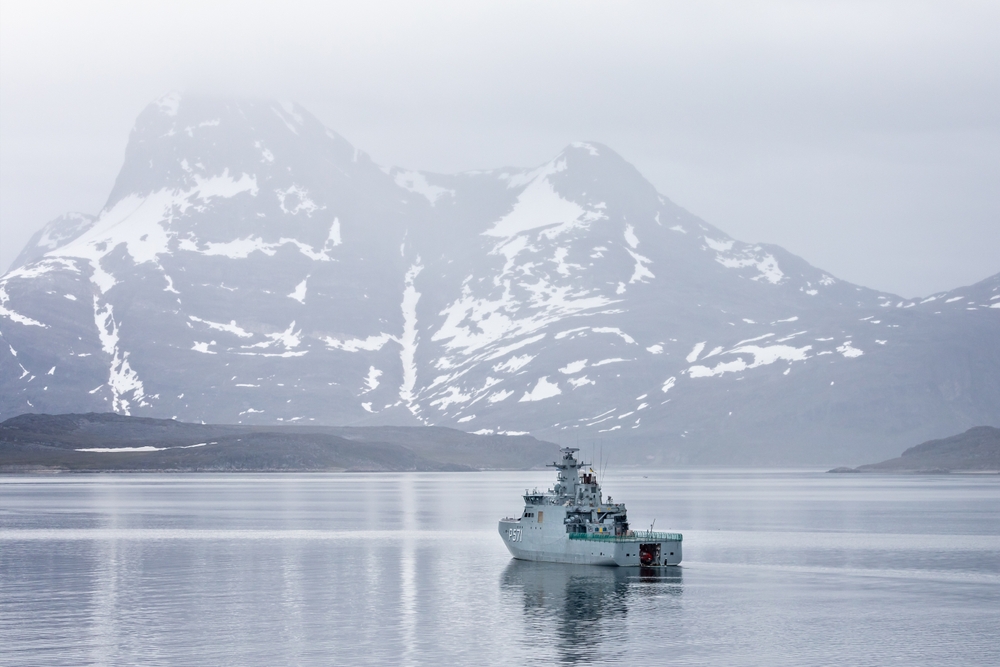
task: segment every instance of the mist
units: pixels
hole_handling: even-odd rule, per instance
[[[128,3],[56,4],[5,2],[0,38],[0,266],[7,267],[31,234],[49,220],[70,210],[97,214],[115,181],[133,120],[148,103],[167,92],[292,99],[382,164],[445,173],[512,165],[526,168],[543,163],[572,141],[589,140],[607,144],[629,161],[667,197],[740,240],[780,245],[843,280],[912,298],[979,281],[1000,269],[1000,110],[1000,8],[989,2],[807,3],[630,3],[622,7],[596,3],[372,3],[362,7],[319,4],[177,3],[135,6]]]

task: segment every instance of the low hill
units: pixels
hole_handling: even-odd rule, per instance
[[[898,472],[953,471],[1000,471],[1000,428],[979,425],[960,434],[943,439],[931,440],[905,450],[900,457],[873,464],[864,465],[854,469],[840,468],[830,472]]]
[[[133,417],[109,413],[55,415],[25,414],[0,422],[0,470],[51,469],[82,471],[132,471],[145,470],[202,471],[311,471],[334,470],[369,471],[445,471],[485,469],[525,469],[544,465],[558,457],[558,446],[528,436],[476,435],[445,428],[415,427],[356,427],[350,428],[294,426],[279,427],[191,424],[173,420]]]

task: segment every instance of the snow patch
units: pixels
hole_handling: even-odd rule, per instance
[[[644,265],[651,264],[653,261],[626,248],[626,250],[636,263],[631,277],[628,283],[643,282],[648,278],[653,280],[656,276]]]
[[[535,386],[531,391],[527,391],[518,402],[529,402],[543,400],[558,395],[562,393],[557,383],[550,383],[547,376],[540,377]]]
[[[754,338],[742,340],[735,345],[739,346],[746,343],[755,342],[759,340],[765,339],[774,335],[773,333],[769,333],[762,335]]]
[[[747,345],[734,348],[725,354],[751,354],[755,358],[752,363],[748,364],[741,358],[728,362],[719,363],[713,368],[699,365],[690,367],[687,372],[690,378],[720,376],[728,372],[739,372],[749,369],[771,364],[779,360],[794,361],[803,361],[808,358],[807,353],[813,346],[807,346],[800,348],[784,345],[776,345],[764,347],[753,345]]]
[[[581,142],[574,142],[570,145],[575,148],[587,150],[590,156],[599,156],[599,152],[597,148],[589,143]]]
[[[172,277],[165,273],[163,274],[167,284],[163,291],[172,293],[177,294],[181,293],[177,290],[176,290],[173,284]]]
[[[131,367],[128,360],[129,352],[120,350],[118,346],[119,341],[118,324],[114,319],[112,304],[105,304],[102,308],[99,303],[97,294],[93,298],[94,316],[102,351],[111,357],[109,368],[109,378],[107,384],[112,392],[112,411],[129,415],[132,402],[138,402],[140,406],[146,406],[143,384],[138,375]]]
[[[560,373],[569,375],[577,373],[583,370],[587,365],[587,359],[569,362],[565,367],[558,369]]]
[[[635,344],[635,340],[630,336],[626,334],[616,327],[594,327],[590,329],[595,333],[611,333],[619,336],[628,344]]]
[[[251,345],[242,346],[243,350],[261,349],[259,348],[268,349],[275,345],[280,345],[284,347],[286,351],[282,353],[275,353],[239,352],[238,354],[246,356],[283,357],[294,357],[306,355],[307,351],[300,351],[296,352],[292,350],[300,345],[301,341],[301,331],[295,331],[296,322],[292,321],[286,331],[267,334],[263,334],[268,340]]]
[[[836,350],[842,354],[846,358],[854,358],[862,356],[865,352],[852,346],[851,341],[845,341],[843,345],[837,347]]]
[[[403,296],[401,307],[403,318],[403,331],[399,341],[401,346],[400,357],[403,368],[403,381],[400,387],[399,397],[408,404],[412,412],[413,391],[417,378],[417,365],[415,359],[418,341],[417,314],[416,307],[421,295],[415,288],[415,280],[424,267],[420,263],[413,263],[405,275]]]
[[[457,387],[452,386],[447,388],[447,393],[442,397],[430,402],[430,405],[438,405],[441,411],[446,410],[450,405],[455,404],[468,402],[472,397],[471,395],[462,393]]]
[[[688,363],[692,363],[697,360],[698,357],[704,349],[706,345],[706,342],[698,342],[694,347],[690,353],[686,356],[686,360]]]
[[[232,259],[243,259],[258,251],[268,256],[274,256],[278,249],[286,245],[293,245],[305,256],[315,261],[331,261],[332,257],[326,252],[330,247],[328,240],[324,248],[318,251],[308,245],[297,240],[283,237],[276,242],[266,242],[259,236],[224,242],[206,242],[202,248],[193,240],[189,238],[179,239],[179,250],[198,253],[207,256],[222,256]]]
[[[705,236],[704,239],[707,246],[717,252],[724,252],[728,251],[733,247],[734,241],[732,240],[718,240]]]
[[[168,449],[164,447],[146,446],[140,446],[136,447],[102,448],[78,448],[73,451],[97,453],[128,453],[162,451]]]
[[[394,177],[395,183],[406,190],[424,196],[433,206],[442,195],[448,194],[453,197],[456,195],[454,190],[430,184],[427,180],[424,174],[414,171],[398,171]]]
[[[212,329],[231,333],[242,338],[248,338],[254,335],[236,324],[234,319],[228,324],[218,323],[202,319],[195,316],[189,316],[189,320],[205,324]]]
[[[397,340],[388,333],[381,333],[362,339],[358,339],[338,340],[328,336],[322,339],[329,348],[341,350],[346,352],[371,351],[378,351],[390,340]]]
[[[285,214],[296,215],[302,212],[306,213],[307,217],[311,217],[313,213],[321,208],[310,198],[307,190],[299,185],[294,184],[283,190],[277,190],[275,193],[279,201],[280,208]]]
[[[378,378],[382,375],[382,371],[371,365],[365,381],[366,389],[361,393],[363,394],[375,390],[379,385]]]
[[[330,229],[325,247],[330,248],[342,245],[341,230],[340,219],[335,217]]]
[[[307,283],[308,277],[298,284],[293,292],[287,295],[289,297],[303,304],[304,304],[307,290]]]
[[[488,397],[487,400],[490,404],[495,403],[505,400],[515,393],[514,391],[508,390],[500,390],[502,391],[496,392]]]
[[[724,257],[720,255],[716,256],[716,261],[727,268],[736,268],[755,267],[759,271],[759,275],[753,277],[752,280],[759,280],[763,279],[772,284],[779,284],[784,277],[779,267],[776,259],[771,254],[766,254],[761,258],[754,257],[744,258]]]
[[[717,355],[721,353],[723,349],[722,345],[717,347],[713,348],[709,353],[702,358],[703,360]]]
[[[536,342],[544,338],[548,334],[542,333],[517,342],[500,348],[486,356],[486,360],[492,360],[503,356],[511,352],[522,348],[528,345]]]
[[[639,241],[634,231],[634,227],[630,224],[626,224],[624,233],[624,237],[629,246],[633,249],[637,248]]]
[[[560,275],[569,276],[571,268],[582,269],[583,267],[577,264],[567,263],[565,260],[569,252],[568,248],[561,247],[556,249],[554,256],[552,261],[557,265],[556,270]]]
[[[194,176],[195,186],[187,191],[162,189],[143,196],[133,194],[126,196],[104,211],[89,229],[68,244],[50,251],[45,257],[81,258],[88,261],[93,269],[91,280],[104,294],[116,283],[115,278],[101,267],[101,259],[123,243],[126,251],[136,264],[157,263],[158,255],[170,252],[170,242],[173,235],[168,233],[163,224],[214,197],[230,198],[247,191],[254,197],[257,192],[256,178],[244,173],[238,179],[231,177],[227,169],[220,175],[207,178]]]
[[[554,337],[557,340],[561,340],[575,333],[589,330],[589,327],[578,327],[571,329],[562,331],[556,334]]]
[[[463,285],[461,296],[439,313],[445,317],[443,324],[432,336],[433,341],[445,341],[445,347],[450,350],[459,350],[467,356],[503,340],[531,334],[570,315],[608,305],[613,302],[602,295],[592,295],[590,291],[569,285],[552,285],[542,276],[535,283],[522,282],[514,286],[509,279],[502,282],[503,292],[493,298],[476,298],[468,284]],[[528,293],[524,299],[515,298],[515,287]],[[521,312],[526,314],[522,317],[517,317]]]
[[[504,372],[513,373],[522,368],[535,358],[535,355],[530,355],[527,354],[523,355],[512,357],[501,363],[496,364],[492,367],[495,372]]]
[[[505,238],[511,238],[520,233],[545,227],[553,227],[546,235],[551,238],[576,227],[586,227],[591,222],[606,216],[596,210],[588,212],[578,204],[562,198],[554,189],[547,176],[555,167],[549,164],[548,173],[539,173],[520,194],[513,208],[510,212],[494,223],[483,235]]]

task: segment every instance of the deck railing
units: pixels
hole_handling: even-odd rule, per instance
[[[651,531],[630,531],[625,535],[616,535],[609,533],[569,533],[569,538],[575,540],[589,540],[607,542],[655,542],[672,541],[681,542],[683,538],[682,534],[678,533],[659,532]]]

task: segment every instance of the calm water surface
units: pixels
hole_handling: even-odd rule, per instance
[[[752,665],[999,665],[1000,652],[1000,476],[868,476],[779,471],[618,471],[606,475],[604,490],[628,505],[633,526],[684,532],[684,565],[661,572],[514,562],[495,531],[498,517],[519,512],[525,486],[549,487],[551,473],[527,473],[0,476],[0,665],[171,665],[550,664],[554,663]]]

